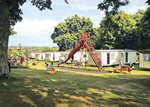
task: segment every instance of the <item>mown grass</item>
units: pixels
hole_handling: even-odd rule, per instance
[[[135,70],[131,70],[133,71],[130,73],[135,74],[139,74],[144,75],[142,74],[146,75],[144,74],[150,74],[150,69],[146,69],[140,68],[138,64],[135,65]],[[87,64],[86,68],[89,69],[97,69],[97,70],[99,69],[95,66],[89,65]],[[105,67],[105,70],[109,71],[113,71],[114,69],[114,67]],[[37,66],[43,66],[44,68],[45,63],[44,65],[45,61],[40,61],[40,65]],[[59,63],[60,62],[54,62],[54,65],[57,67]],[[61,64],[63,65],[59,65],[61,66],[68,67],[68,64]],[[78,68],[78,66],[75,66],[73,63],[72,68]],[[31,68],[32,66],[32,60],[29,65]],[[51,63],[52,62],[48,62],[49,66]],[[71,64],[69,64],[69,67],[71,67]],[[82,68],[82,65],[80,65],[80,68]],[[39,61],[35,61],[36,63]],[[127,73],[127,71],[124,72]],[[85,68],[84,66],[83,68]]]
[[[81,72],[69,71],[61,70],[57,68],[55,74],[46,74],[45,68],[42,64],[37,66],[30,66],[30,69],[12,69],[12,74],[15,78],[6,79],[0,80],[0,107],[29,107],[37,106],[40,107],[143,107],[149,107],[150,103],[150,84],[149,86],[150,80],[150,71],[142,71],[138,70],[133,71],[131,75],[125,73],[119,74],[118,73],[108,74],[85,73]]]

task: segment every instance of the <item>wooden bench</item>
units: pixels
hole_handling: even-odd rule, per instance
[[[119,74],[123,71],[128,71],[130,73],[128,74],[131,74],[129,70],[128,70],[129,66],[124,65],[120,68],[122,69],[117,69],[120,71]]]

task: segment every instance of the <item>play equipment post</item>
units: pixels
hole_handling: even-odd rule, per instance
[[[27,68],[28,66],[28,53],[27,55]],[[26,47],[26,52],[28,52],[28,49]]]
[[[81,58],[83,54],[84,45],[83,47],[82,45],[82,50],[80,58],[80,63],[79,61],[78,69],[79,69],[81,62]]]
[[[86,68],[86,56],[87,58],[86,51],[86,46],[85,49],[85,70]]]

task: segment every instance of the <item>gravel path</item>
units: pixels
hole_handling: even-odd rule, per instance
[[[100,71],[97,69],[91,69],[79,68],[80,69],[76,68],[74,68],[68,67],[70,68],[61,66],[60,67],[56,67],[59,69],[71,71],[81,72],[92,73],[111,73],[113,71],[106,71],[108,70]]]

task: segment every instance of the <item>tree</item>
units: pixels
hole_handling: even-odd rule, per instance
[[[95,42],[97,38],[96,39],[95,32],[96,34],[96,29],[93,28],[93,24],[91,20],[88,18],[82,17],[84,18],[82,18],[77,15],[73,16],[70,18],[69,16],[66,20],[65,18],[65,22],[62,22],[58,24],[58,25],[54,27],[54,31],[52,35],[51,36],[51,37],[53,40],[55,44],[56,42],[59,47],[59,50],[62,51],[63,51],[74,48],[77,44],[79,40],[79,34],[85,32],[90,32],[91,38],[91,43],[95,46],[96,46],[96,42]]]
[[[132,44],[130,48],[131,49],[138,50],[142,49],[143,42],[142,44],[143,40],[141,39],[143,34],[143,30],[141,28],[141,20],[143,17],[145,13],[145,10],[140,10],[139,8],[139,11],[133,15],[134,20],[135,18],[136,24],[136,29],[132,30],[131,34],[130,32],[131,37],[130,41],[128,42]]]
[[[5,77],[8,76],[9,76],[8,62],[8,58],[7,56],[8,52],[7,51],[8,47],[8,43],[9,35],[11,34],[10,30],[10,26],[11,26],[15,25],[17,21],[21,21],[22,19],[21,14],[23,14],[21,8],[20,10],[20,6],[21,6],[27,1],[25,0],[0,0],[0,71],[3,76],[4,73]],[[51,5],[52,4],[51,0],[31,0],[32,5],[36,6],[39,10],[43,10],[48,9],[52,10]],[[67,0],[64,1],[67,3],[68,3]]]
[[[129,1],[131,0],[102,0],[104,1],[98,4],[98,9],[103,10],[104,10],[106,15],[112,14],[114,14],[112,15],[117,14],[119,7],[128,5],[130,2]],[[150,0],[146,0],[145,4],[146,2],[149,6],[150,4]],[[109,11],[109,8],[112,7],[112,10]]]
[[[98,9],[101,9],[99,10],[105,11],[106,17],[107,15],[106,25],[109,26],[110,25],[110,21],[111,15],[113,15],[117,14],[117,13],[119,9],[119,7],[128,5],[130,2],[129,1],[131,0],[102,0],[104,1],[98,4]],[[149,6],[150,4],[150,0],[146,0],[145,4],[146,2]],[[148,14],[150,14],[150,11],[148,11]],[[108,8],[113,8],[111,10]],[[149,18],[148,15],[147,18]],[[150,21],[149,24],[150,26]]]
[[[114,48],[120,49],[129,48],[130,46],[129,42],[128,42],[131,38],[132,35],[130,35],[131,31],[136,28],[136,22],[133,18],[132,15],[129,14],[129,15],[122,11],[119,11],[116,15],[110,14],[109,21],[109,28],[107,25],[107,18],[109,17],[105,16],[105,17],[100,24],[100,30],[101,28],[100,34],[101,40],[103,44],[102,48],[103,47]]]
[[[48,47],[43,47],[41,51],[44,52],[50,52],[52,50]]]
[[[12,29],[14,28],[10,28],[11,36],[15,36],[14,35],[18,33]]]
[[[150,8],[148,8],[145,13],[143,17],[141,19],[141,24],[140,22],[138,33],[141,34],[141,40],[142,44],[141,42],[141,48],[144,49],[150,49],[150,17],[149,19],[150,15]]]
[[[139,8],[138,12],[133,15],[133,17],[136,21],[136,26],[139,26],[141,22],[141,20],[143,17],[145,13],[145,10],[140,10]]]
[[[113,39],[114,40],[113,34],[110,33],[111,30],[108,30],[111,28],[108,28],[105,24],[106,19],[107,21],[107,17],[106,15],[104,19],[103,17],[102,23],[101,21],[100,26],[101,27],[97,28],[98,36],[99,34],[98,39],[98,45],[99,49],[103,49],[114,48],[112,46],[114,43]]]

